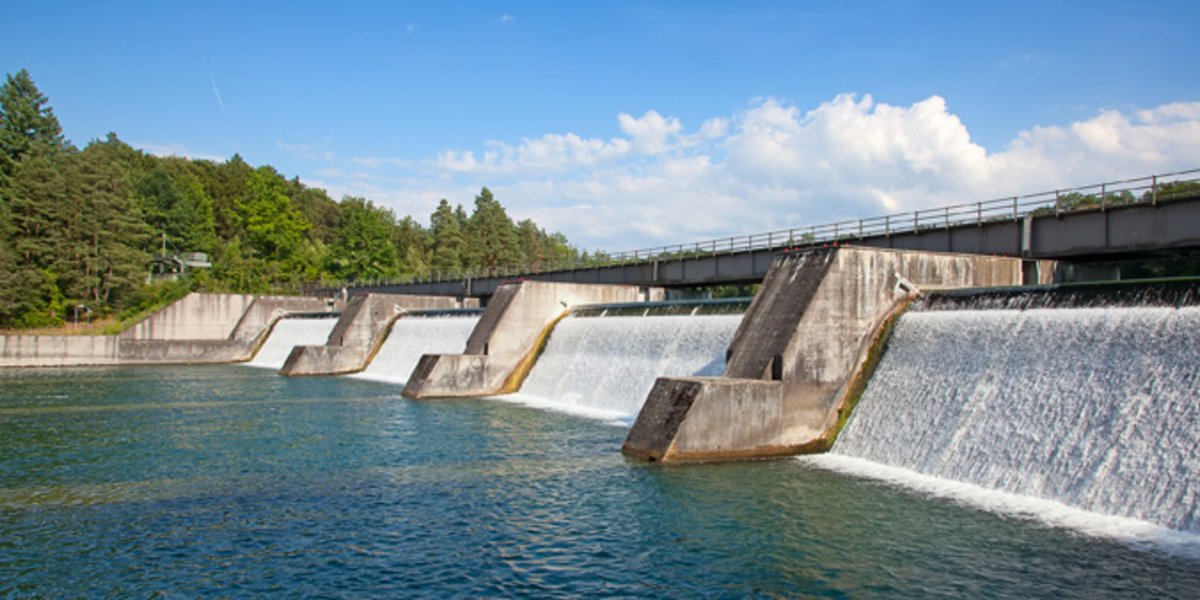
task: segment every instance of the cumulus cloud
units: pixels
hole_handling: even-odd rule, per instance
[[[355,158],[359,166],[399,170],[359,194],[391,198],[402,215],[407,205],[425,206],[412,214],[427,214],[441,196],[466,205],[481,186],[488,185],[516,219],[529,217],[587,247],[617,250],[782,229],[988,199],[1200,166],[1200,102],[1170,104],[1138,110],[1104,110],[1085,120],[1060,125],[1030,126],[1004,147],[990,150],[972,141],[968,127],[941,96],[933,96],[904,107],[876,101],[871,95],[841,94],[810,109],[773,98],[755,100],[733,115],[715,116],[690,129],[677,118],[650,109],[638,117],[622,112],[615,121],[621,135],[607,139],[572,133],[551,133],[513,143],[491,141],[479,149],[452,149],[420,162]]]

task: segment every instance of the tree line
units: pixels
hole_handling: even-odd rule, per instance
[[[185,289],[245,293],[290,292],[306,282],[362,281],[474,271],[491,272],[516,264],[534,269],[575,260],[579,253],[561,233],[549,233],[528,218],[516,223],[486,187],[476,197],[471,212],[442,198],[426,225],[363,198],[348,196],[336,202],[325,191],[285,177],[269,166],[252,167],[236,154],[225,162],[154,156],[133,148],[112,133],[79,149],[65,139],[57,116],[24,68],[0,86],[0,328],[46,327],[61,324],[81,307],[95,315],[111,314],[162,295],[148,277],[154,255],[199,252],[211,256],[211,269],[193,270]]]

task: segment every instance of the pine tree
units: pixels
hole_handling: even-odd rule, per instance
[[[13,231],[11,220],[6,202],[0,202],[0,327],[11,326],[23,311],[21,304],[22,299],[25,295],[21,288],[17,269],[18,265],[13,247]]]
[[[504,268],[515,265],[520,261],[520,252],[515,228],[502,205],[493,196],[490,190],[484,187],[476,198],[474,212],[471,214],[467,247],[473,263],[479,268],[488,273],[495,273]]]
[[[23,156],[38,142],[60,148],[66,147],[60,124],[49,106],[47,97],[41,93],[26,70],[22,69],[15,75],[7,76],[4,85],[0,87],[0,174],[11,175]]]
[[[68,189],[66,173],[70,167],[62,150],[40,141],[30,146],[15,166],[9,183],[6,212],[12,237],[12,273],[8,279],[13,287],[22,293],[17,306],[12,311],[17,326],[33,327],[52,325],[62,321],[62,294],[59,286],[59,275],[67,264],[70,248],[67,242]]]
[[[79,248],[76,270],[84,284],[82,298],[102,308],[111,302],[133,292],[142,282],[149,267],[147,247],[151,244],[152,230],[145,220],[132,190],[128,148],[111,134],[107,142],[92,142],[78,157],[71,193],[76,197],[73,204],[82,208],[83,218],[77,227],[78,239],[72,246]],[[73,291],[70,296],[73,300],[82,297]]]
[[[462,228],[458,217],[446,199],[442,199],[435,211],[431,216],[432,261],[430,266],[433,272],[444,274],[458,273],[462,266],[462,257],[464,241]]]

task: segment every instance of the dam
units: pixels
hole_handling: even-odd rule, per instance
[[[52,591],[47,575],[74,589],[136,592],[147,589],[121,571],[88,566],[87,553],[53,532],[81,522],[88,543],[128,553],[159,588],[197,593],[220,563],[241,591],[286,589],[299,593],[406,593],[431,588],[469,595],[522,594],[912,596],[930,595],[1183,596],[1200,587],[1196,456],[1200,357],[1192,340],[1200,323],[1196,282],[1110,288],[1021,286],[1028,273],[1017,260],[842,247],[779,256],[755,297],[724,313],[658,301],[653,290],[515,281],[503,285],[484,309],[404,307],[394,295],[359,296],[344,306],[269,311],[271,328],[252,334],[256,348],[237,364],[0,370],[0,447],[10,458],[0,482],[0,536],[35,540],[26,550],[0,552],[1,591]],[[204,335],[229,340],[241,317]],[[186,546],[204,549],[197,559],[172,559]],[[132,521],[148,529],[121,536]]]
[[[511,398],[554,408],[632,422],[657,377],[671,374],[714,375],[724,371],[725,352],[742,315],[666,316],[645,314],[637,316],[574,316],[566,318],[557,325],[546,348],[519,392]]]

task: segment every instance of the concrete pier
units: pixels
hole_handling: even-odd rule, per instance
[[[386,339],[394,322],[409,312],[440,309],[453,309],[478,306],[478,299],[459,300],[453,297],[382,294],[366,294],[353,297],[347,304],[324,346],[296,346],[279,373],[286,376],[307,376],[344,374],[362,371]]]
[[[850,383],[860,368],[879,325],[904,302],[922,290],[1020,285],[1023,265],[1019,259],[852,247],[838,247],[777,257],[732,341],[723,378],[659,378],[622,448],[627,455],[660,461],[712,460],[775,456],[825,450],[831,441]]]
[[[663,291],[627,286],[570,284],[535,281],[523,281],[502,285],[496,290],[461,355],[424,355],[414,370],[403,392],[408,398],[465,397],[501,394],[516,390],[536,358],[536,354],[553,324],[576,305],[635,301],[661,298]]]

